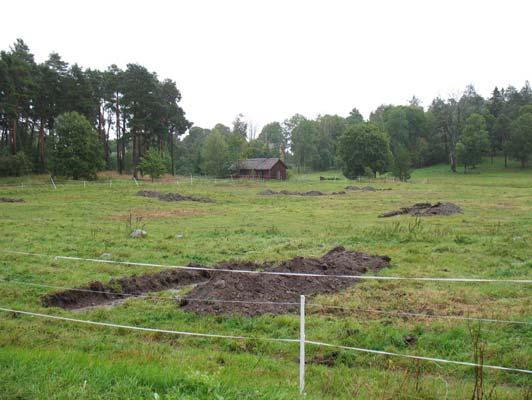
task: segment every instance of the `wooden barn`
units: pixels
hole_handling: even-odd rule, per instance
[[[271,179],[286,180],[287,178],[287,166],[280,158],[252,158],[250,159],[243,160],[233,166],[232,169],[235,176],[245,178]]]

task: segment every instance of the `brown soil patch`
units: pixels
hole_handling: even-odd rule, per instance
[[[356,191],[362,191],[371,192],[380,191],[384,191],[393,190],[390,188],[385,188],[381,189],[375,188],[371,186],[356,186],[350,185],[345,187],[345,190]]]
[[[417,203],[410,207],[405,207],[398,210],[385,213],[378,216],[380,217],[390,217],[399,215],[403,215],[407,214],[415,216],[426,216],[451,215],[464,212],[461,208],[453,203],[438,202],[434,204],[428,203]]]
[[[147,292],[153,292],[197,284],[179,303],[184,310],[202,314],[213,314],[254,316],[267,313],[280,314],[298,311],[298,306],[294,304],[258,304],[257,302],[277,302],[298,303],[301,293],[308,296],[339,292],[357,283],[357,279],[343,279],[332,277],[303,277],[222,272],[194,271],[173,269],[160,272],[112,280],[106,284],[96,281],[83,288],[90,291],[67,290],[43,296],[42,302],[44,306],[56,306],[69,309],[76,309],[107,304],[122,298],[141,295]],[[369,272],[374,273],[389,265],[390,258],[383,256],[371,256],[365,253],[348,251],[341,246],[333,249],[320,258],[309,258],[299,257],[278,263],[226,262],[218,264],[213,268],[231,269],[260,270],[281,272],[314,273],[329,275],[359,275]],[[216,302],[210,300],[223,300]]]
[[[155,218],[161,218],[184,217],[200,216],[208,214],[204,211],[200,210],[184,209],[162,210],[151,210],[133,209],[130,213],[126,214],[110,215],[109,219],[113,220],[124,221],[128,221],[130,217],[146,219]]]
[[[320,191],[313,190],[305,192],[301,192],[284,190],[277,192],[270,189],[266,189],[258,194],[263,196],[280,195],[284,195],[307,196],[323,196],[328,194]],[[331,195],[341,195],[346,193],[342,191],[340,192],[332,192]]]
[[[238,274],[226,272],[214,273],[210,280],[197,286],[185,296],[183,309],[202,314],[232,314],[252,316],[268,313],[273,314],[280,314],[297,311],[299,306],[290,304],[282,305],[278,304],[230,303],[196,301],[192,299],[204,299],[233,300],[255,302],[293,302],[298,303],[301,295],[310,296],[320,294],[334,293],[345,289],[356,283],[355,279],[269,275]],[[306,273],[315,273],[327,275],[359,275],[369,272],[374,273],[389,265],[389,257],[371,256],[364,253],[348,251],[341,246],[333,249],[320,258],[310,258],[298,257],[275,265],[270,263],[261,264],[247,263],[228,263],[220,264],[221,268],[260,269],[268,271]]]
[[[178,193],[166,193],[164,194],[157,191],[152,191],[142,190],[136,193],[139,196],[153,198],[157,198],[162,201],[172,202],[185,201],[191,201],[209,203],[214,202],[213,200],[207,197],[191,195],[182,195]]]
[[[24,199],[16,198],[12,198],[0,197],[0,203],[22,203],[26,201]]]
[[[120,299],[141,295],[148,292],[154,292],[182,287],[207,280],[209,276],[208,272],[194,271],[190,271],[175,269],[170,269],[161,272],[110,280],[107,284],[97,281],[91,282],[89,285],[79,288],[81,290],[68,290],[45,295],[42,299],[43,306],[48,307],[59,307],[67,309],[76,309],[108,304]]]

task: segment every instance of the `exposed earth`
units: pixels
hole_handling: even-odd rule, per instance
[[[0,203],[21,203],[26,201],[24,199],[16,198],[12,198],[0,197]]]
[[[305,192],[290,191],[286,190],[282,190],[277,192],[270,189],[267,189],[259,193],[259,195],[267,196],[274,195],[285,195],[308,196],[323,196],[328,194],[323,192],[314,190]],[[342,195],[346,193],[345,191],[341,191],[339,192],[335,192],[329,193],[332,195]]]
[[[153,198],[157,198],[162,201],[172,202],[185,201],[191,201],[209,203],[214,202],[213,200],[207,197],[190,195],[192,196],[177,194],[179,193],[165,193],[165,194],[155,191],[142,190],[136,193],[139,196]]]
[[[450,215],[461,213],[464,211],[460,207],[453,203],[438,202],[434,204],[428,203],[417,203],[410,207],[405,207],[398,210],[393,211],[381,214],[379,217],[390,217],[399,215],[403,215],[407,214],[415,216],[427,216]]]
[[[181,299],[176,299],[181,307],[187,311],[203,314],[256,316],[267,313],[280,314],[297,311],[300,294],[310,296],[319,294],[336,293],[353,285],[359,280],[334,277],[293,276],[222,272],[215,269],[243,270],[318,274],[323,275],[361,275],[367,272],[375,273],[389,265],[390,258],[385,256],[373,256],[359,252],[348,251],[341,247],[336,247],[320,258],[309,258],[299,257],[277,263],[268,262],[261,264],[250,262],[222,262],[213,267],[212,271],[195,271],[172,269],[160,272],[111,280],[107,284],[97,281],[77,290],[67,290],[46,295],[42,299],[43,306],[54,306],[70,309],[76,309],[108,304],[123,298],[143,295],[145,293],[185,287],[193,284],[197,285]],[[284,302],[297,304],[268,304],[268,302]],[[190,264],[194,267],[203,267],[196,264]]]
[[[362,191],[371,192],[380,191],[393,190],[390,188],[378,189],[371,186],[356,186],[350,185],[345,187],[345,190],[356,191]]]

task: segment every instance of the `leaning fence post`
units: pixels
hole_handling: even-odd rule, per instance
[[[305,382],[305,296],[301,294],[300,299],[300,348],[299,371],[299,376],[300,380],[299,384],[300,388],[300,394],[304,394]]]
[[[52,185],[54,188],[54,189],[58,189],[57,188],[52,176],[50,176],[51,181]]]
[[[137,180],[134,176],[133,179],[137,187],[139,186],[139,185]]]

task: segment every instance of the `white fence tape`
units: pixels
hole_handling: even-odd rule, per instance
[[[223,299],[187,298],[176,296],[153,295],[145,294],[122,293],[70,287],[37,283],[10,279],[4,279],[0,278],[0,282],[11,283],[21,285],[62,290],[92,293],[135,298],[145,298],[159,300],[169,300],[173,301],[184,300],[188,302],[227,303],[237,304],[274,305],[284,306],[289,305],[298,306],[301,304],[296,302],[258,301],[231,300]],[[329,305],[313,303],[306,303],[306,307],[314,308],[335,309],[358,312],[382,314],[400,317],[440,319],[452,319],[493,323],[527,325],[532,325],[532,322],[513,320],[505,320],[489,318],[472,317],[457,315],[447,315],[418,313],[388,310],[366,309],[351,307]]]
[[[231,335],[226,335],[207,333],[201,333],[142,327],[77,319],[46,314],[11,309],[0,307],[0,311],[36,317],[90,325],[109,327],[141,331],[200,337],[243,340],[257,340],[273,342],[300,343],[300,339],[276,338],[271,338]],[[355,351],[374,354],[398,357],[458,365],[473,367],[481,367],[489,369],[532,374],[532,370],[516,368],[473,363],[469,362],[449,360],[445,359],[412,355],[376,350],[354,347],[338,345],[322,342],[309,340],[305,340],[305,344]]]
[[[201,333],[152,328],[102,322],[78,319],[39,313],[11,309],[0,307],[0,311],[8,312],[25,315],[56,320],[92,325],[109,327],[114,328],[120,328],[139,331],[150,332],[163,333],[189,336],[215,338],[227,339],[250,340],[257,340],[277,342],[299,343],[299,339],[268,338],[232,335],[226,335],[207,333]]]
[[[296,277],[308,277],[365,280],[420,281],[425,282],[429,281],[444,282],[483,283],[505,283],[532,284],[532,279],[501,279],[479,278],[456,278],[434,277],[408,277],[386,276],[358,275],[348,275],[305,273],[274,271],[240,270],[236,270],[220,268],[198,267],[190,266],[168,265],[153,263],[125,261],[119,261],[103,259],[98,259],[69,256],[54,256],[42,254],[16,251],[4,250],[7,253],[30,256],[51,257],[55,259],[87,262],[109,264],[170,269],[178,269],[198,271],[235,273],[261,275],[291,276]]]
[[[523,373],[532,374],[532,370],[523,369],[507,367],[473,363],[471,362],[457,361],[438,358],[420,356],[396,353],[362,348],[338,345],[315,341],[307,341],[305,342],[308,344],[326,347],[369,353],[398,357],[443,363],[447,363],[473,367],[481,367],[491,369]]]

